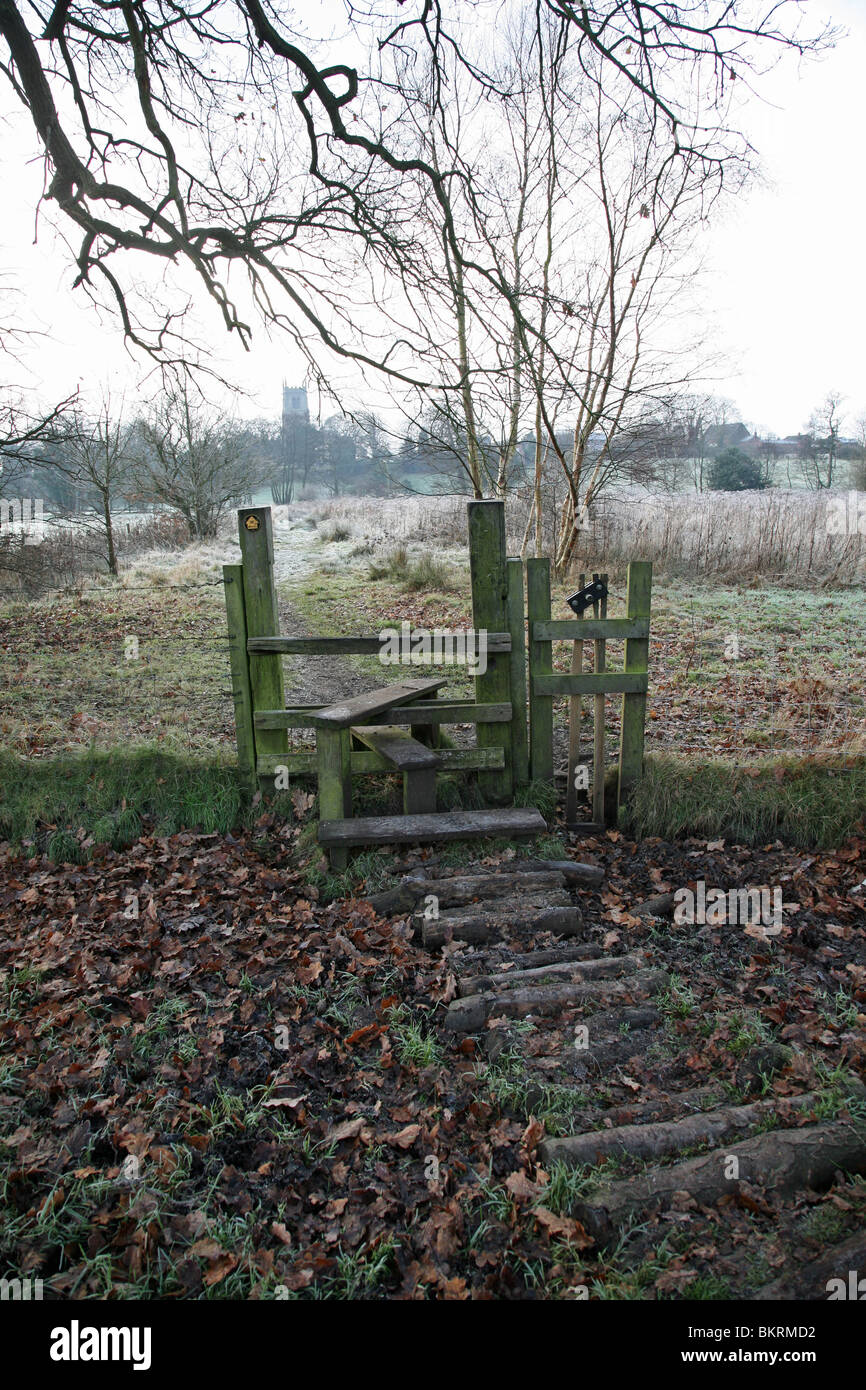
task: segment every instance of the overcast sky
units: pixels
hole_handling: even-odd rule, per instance
[[[866,272],[862,238],[866,223],[866,182],[862,170],[866,68],[866,0],[809,0],[808,15],[823,15],[845,25],[850,35],[827,57],[772,76],[773,106],[751,103],[748,132],[764,163],[769,187],[754,189],[730,209],[713,233],[707,308],[709,318],[718,323],[722,344],[729,351],[734,369],[721,391],[737,400],[746,421],[784,435],[805,425],[814,405],[832,388],[843,392],[851,419],[866,412],[866,353],[863,330],[866,319]]]
[[[808,18],[826,17],[846,26],[849,36],[823,60],[788,65],[765,82],[769,101],[753,101],[748,110],[747,130],[762,160],[766,181],[730,206],[709,237],[708,278],[702,301],[707,334],[725,350],[729,365],[711,389],[734,399],[743,418],[754,427],[786,434],[804,427],[812,409],[831,388],[845,395],[849,429],[858,414],[866,414],[866,375],[863,344],[866,310],[863,239],[866,226],[866,183],[862,170],[866,60],[866,0],[808,0]],[[21,137],[7,129],[2,145],[3,186],[12,196],[4,207],[0,256],[9,283],[17,283],[48,335],[30,356],[31,380],[44,399],[56,398],[83,380],[104,382],[134,398],[141,368],[128,363],[116,324],[99,325],[86,301],[72,294],[68,256],[44,225],[34,247],[33,207],[41,186],[41,163],[21,169]],[[241,408],[243,414],[277,416],[282,378],[299,385],[303,367],[291,348],[257,333],[251,353],[243,353],[216,328],[213,337],[227,375],[251,394]]]

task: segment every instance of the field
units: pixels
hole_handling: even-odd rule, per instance
[[[146,554],[113,586],[102,580],[36,602],[0,604],[0,722],[7,787],[0,834],[44,840],[43,824],[86,840],[100,818],[73,796],[69,816],[64,816],[63,789],[53,775],[54,759],[63,758],[67,787],[93,758],[110,784],[133,762],[123,795],[131,808],[146,816],[153,803],[153,778],[142,774],[149,757],[188,760],[219,789],[216,806],[200,806],[193,824],[219,825],[238,808],[230,792],[234,737],[220,564],[238,557],[229,531],[217,545]],[[708,807],[690,808],[685,781],[683,814],[653,794],[652,802],[665,819],[654,824],[649,803],[639,809],[643,833],[693,828],[723,830],[731,778],[779,796],[780,760],[812,759],[839,767],[837,812],[828,832],[823,797],[798,835],[823,843],[856,823],[862,798],[861,763],[866,741],[866,647],[862,635],[862,589],[770,585],[754,578],[740,586],[680,577],[661,571],[654,579],[647,748],[663,776],[670,758],[712,765],[711,778],[722,778],[712,821]],[[292,524],[277,525],[276,570],[283,632],[371,633],[404,620],[421,627],[460,630],[471,626],[467,557],[456,538],[451,504],[438,522],[440,542],[432,549],[417,533],[431,526],[434,502],[416,504],[401,528],[388,525],[393,541],[382,543],[379,518],[358,506],[336,516],[306,508]],[[316,699],[324,687],[336,697],[383,682],[376,658],[286,658],[287,698]],[[610,614],[624,610],[624,574],[612,568]],[[556,711],[558,767],[565,773],[565,701]],[[616,758],[619,711],[608,701],[608,758]],[[470,694],[470,679],[456,667],[448,691],[455,696]],[[567,644],[555,644],[555,667],[568,670]],[[568,616],[562,585],[553,615]],[[621,650],[609,645],[608,667],[619,661]]]
[[[863,1126],[866,836],[866,666],[861,587],[687,575],[658,562],[654,582],[646,772],[624,828],[582,840],[566,832],[549,789],[528,789],[550,820],[550,834],[519,851],[504,843],[358,855],[343,875],[329,874],[314,841],[315,786],[302,782],[272,801],[246,797],[237,782],[221,566],[238,555],[229,531],[214,545],[142,554],[115,585],[97,578],[75,590],[0,605],[0,1015],[4,1206],[0,1226],[0,1272],[43,1279],[47,1298],[294,1299],[707,1299],[825,1296],[815,1283],[830,1250],[859,1260],[866,1203],[863,1173],[851,1172],[809,1195],[744,1187],[740,1200],[679,1205],[631,1224],[617,1242],[594,1244],[579,1216],[597,1184],[625,1184],[706,1155],[700,1143],[657,1161],[607,1160],[577,1168],[540,1162],[538,1145],[548,1138],[640,1121],[664,1124],[676,1099],[766,1109],[747,1143],[760,1146],[804,1094],[815,1126]],[[624,1031],[608,1045],[617,1060],[597,1076],[574,1069],[574,1009],[510,1025],[502,1048],[448,1031],[460,950],[425,951],[402,914],[375,911],[366,898],[407,872],[508,871],[524,858],[568,856],[603,867],[604,883],[581,894],[587,951],[640,956],[667,974],[656,1041],[643,1053]],[[276,574],[283,632],[374,633],[391,621],[456,630],[471,626],[467,560],[453,508],[424,501],[400,514],[366,504],[300,509],[277,528]],[[689,931],[658,898],[699,878],[728,887],[784,884],[787,924],[777,941],[730,926]],[[289,699],[337,697],[384,682],[376,658],[285,659]],[[364,808],[394,808],[394,779],[370,778],[358,793]],[[610,563],[610,616],[622,610],[624,574]],[[564,702],[556,711],[559,792],[565,776]],[[619,711],[608,701],[608,756],[615,755]],[[471,778],[448,793],[473,803]],[[448,693],[471,692],[458,669]],[[558,645],[555,665],[566,671],[570,652]],[[560,585],[553,614],[567,615]]]

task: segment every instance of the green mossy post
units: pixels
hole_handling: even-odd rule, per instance
[[[441,743],[441,725],[433,721],[410,725],[411,736],[421,742],[433,748],[439,747]],[[432,694],[431,701],[436,701],[438,691]]]
[[[320,728],[317,732],[317,760],[319,811],[319,823],[350,818],[352,814],[351,763],[351,734],[349,728],[331,730]],[[341,871],[346,868],[348,860],[347,851],[341,847],[330,851],[330,862],[334,870]]]
[[[537,640],[534,634],[534,625],[539,622],[549,622],[551,614],[550,577],[550,561],[546,558],[533,558],[526,561],[527,581],[527,608],[529,625],[529,707],[531,740],[530,773],[532,781],[553,782],[553,710],[552,691],[541,692],[537,687],[536,677],[549,677],[552,681],[552,644],[550,640]],[[567,682],[574,677],[564,677]],[[565,693],[571,693],[567,685]]]
[[[647,695],[645,687],[642,691],[623,694],[618,789],[617,795],[618,817],[622,819],[625,803],[642,774],[644,753],[644,731]],[[629,619],[644,619],[649,622],[651,606],[652,566],[650,562],[634,561],[629,563],[627,574],[627,615]],[[648,668],[649,636],[626,639],[623,672],[631,674],[642,673],[645,679]]]
[[[273,537],[271,509],[267,507],[241,509],[238,513],[240,547],[242,556],[244,603],[248,639],[273,635],[279,632],[279,616],[273,576]],[[275,653],[257,654],[249,654],[249,678],[254,716],[256,709],[283,709],[286,704],[281,657]],[[288,756],[288,739],[284,729],[265,729],[256,726],[255,735],[256,754]]]
[[[605,818],[604,804],[605,788],[605,697],[603,693],[594,695],[593,736],[593,752],[592,817],[595,824],[603,826]],[[598,674],[604,673],[606,662],[606,642],[604,638],[597,638],[594,643],[594,671]],[[607,595],[593,605],[595,619],[605,620],[607,615]],[[603,572],[599,577],[606,588],[609,576]]]
[[[255,792],[257,784],[256,769],[256,746],[247,647],[247,631],[243,583],[243,566],[239,564],[227,565],[223,568],[231,676],[240,780],[248,791]]]
[[[582,698],[578,695],[573,694],[569,696],[568,709],[568,724],[569,740],[567,770],[566,808],[565,817],[567,826],[576,825],[578,797],[577,776],[579,766],[580,744],[580,734],[582,718]],[[584,643],[578,636],[573,640],[570,667],[570,675],[580,675],[583,669]],[[578,580],[578,588],[582,590],[585,586],[585,575],[581,573]]]
[[[508,589],[507,597],[508,617],[508,629],[511,636],[510,671],[512,714],[512,738],[513,778],[515,787],[526,786],[529,781],[526,663],[526,635],[524,613],[524,593],[523,564],[520,559],[512,558],[506,562]]]
[[[482,500],[468,503],[468,524],[473,621],[474,631],[503,632],[508,628],[508,584],[506,554],[504,502],[497,500]],[[511,802],[513,791],[512,723],[478,725],[477,738],[479,747],[501,747],[506,755],[503,770],[479,773],[479,788],[484,799],[495,806]],[[475,696],[478,703],[511,703],[511,653],[492,654],[488,651],[486,672],[475,677]]]

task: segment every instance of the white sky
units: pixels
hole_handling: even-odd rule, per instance
[[[863,328],[866,318],[866,273],[862,236],[866,223],[866,182],[862,175],[866,53],[866,0],[809,0],[808,18],[823,16],[845,25],[850,35],[826,58],[772,75],[773,106],[752,102],[748,123],[750,137],[762,159],[769,187],[754,189],[730,209],[713,234],[707,301],[708,328],[717,325],[735,370],[717,389],[737,402],[747,423],[785,435],[797,431],[831,388],[843,392],[849,429],[857,415],[866,413],[866,355]]]
[[[763,162],[766,181],[730,206],[709,236],[708,271],[702,310],[707,336],[725,351],[729,365],[710,388],[735,400],[744,419],[754,427],[786,434],[804,427],[811,411],[831,388],[844,393],[849,431],[857,414],[866,414],[866,376],[863,341],[866,330],[866,274],[862,241],[866,222],[866,188],[861,155],[866,74],[866,0],[809,0],[808,19],[830,18],[850,31],[839,47],[820,62],[788,63],[761,86],[773,102],[752,101],[747,114],[747,130]],[[97,322],[87,301],[71,291],[72,274],[66,253],[43,222],[37,244],[33,245],[33,207],[41,186],[41,163],[22,168],[20,126],[14,131],[0,125],[0,164],[6,196],[0,233],[0,266],[27,298],[29,308],[48,334],[29,355],[31,382],[18,372],[15,380],[37,387],[43,400],[54,399],[80,383],[107,383],[134,401],[143,370],[126,359],[119,328]],[[244,353],[228,338],[219,321],[211,318],[208,334],[228,376],[251,394],[239,409],[247,416],[279,414],[282,379],[298,385],[303,368],[292,347],[257,332],[251,353]]]

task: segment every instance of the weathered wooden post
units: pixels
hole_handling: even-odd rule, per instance
[[[605,777],[605,693],[601,691],[594,696],[594,721],[593,776],[592,791],[593,823],[602,828],[605,823],[604,789]],[[607,588],[608,574],[593,575],[593,581],[600,579],[605,591],[604,596],[593,604],[594,617],[603,621],[607,619]],[[602,637],[594,640],[594,667],[596,674],[604,674],[606,666],[606,640]]]
[[[243,590],[247,638],[272,637],[279,635],[279,618],[273,571],[273,533],[270,507],[240,509],[238,513],[240,546],[242,555]],[[256,710],[283,710],[286,706],[281,656],[277,653],[252,653],[249,657],[249,680],[254,724]],[[255,754],[286,759],[288,755],[288,741],[286,729],[255,728]]]
[[[508,559],[506,564],[508,588],[507,600],[508,618],[508,630],[511,636],[510,675],[512,714],[512,736],[513,780],[516,787],[528,785],[529,779],[527,704],[526,645],[524,598],[523,564],[520,559]]]
[[[505,632],[508,627],[508,580],[507,576],[504,502],[497,500],[482,500],[468,503],[468,524],[473,621],[475,632]],[[500,770],[479,773],[479,787],[484,798],[495,805],[507,804],[513,796],[513,770],[512,725],[511,721],[478,725],[477,740],[479,747],[502,747],[504,754],[504,767]],[[475,677],[476,702],[511,702],[511,678],[510,653],[487,653],[487,671]]]
[[[317,761],[319,812],[320,823],[349,818],[352,814],[351,739],[349,727],[332,730],[320,727],[317,730]],[[339,872],[346,869],[348,861],[348,851],[344,848],[336,846],[330,849],[330,863],[332,868]]]
[[[553,700],[551,694],[540,694],[534,677],[552,675],[552,642],[548,640],[540,641],[534,637],[534,623],[549,622],[551,617],[550,562],[549,558],[533,558],[526,561],[527,581],[527,607],[529,626],[529,712],[530,734],[530,773],[532,781],[553,783]]]
[[[247,643],[247,630],[243,584],[243,566],[239,564],[226,564],[223,568],[231,676],[235,718],[236,738],[240,779],[248,791],[255,792],[257,784],[255,736]]]
[[[577,810],[578,792],[577,777],[579,768],[580,734],[582,715],[582,697],[578,694],[571,694],[569,698],[568,711],[568,733],[569,737],[567,769],[566,809],[565,817],[567,826],[575,825],[577,821]],[[578,637],[573,642],[570,666],[570,674],[579,675],[583,672],[583,640]],[[577,587],[582,590],[585,585],[585,575],[580,573]]]
[[[618,811],[621,816],[627,798],[642,774],[644,751],[644,731],[647,695],[645,678],[642,690],[623,694],[618,790]],[[643,561],[633,561],[628,564],[627,579],[627,618],[645,620],[647,637],[627,638],[625,645],[623,674],[641,674],[645,677],[648,671],[649,625],[651,606],[652,563]]]

